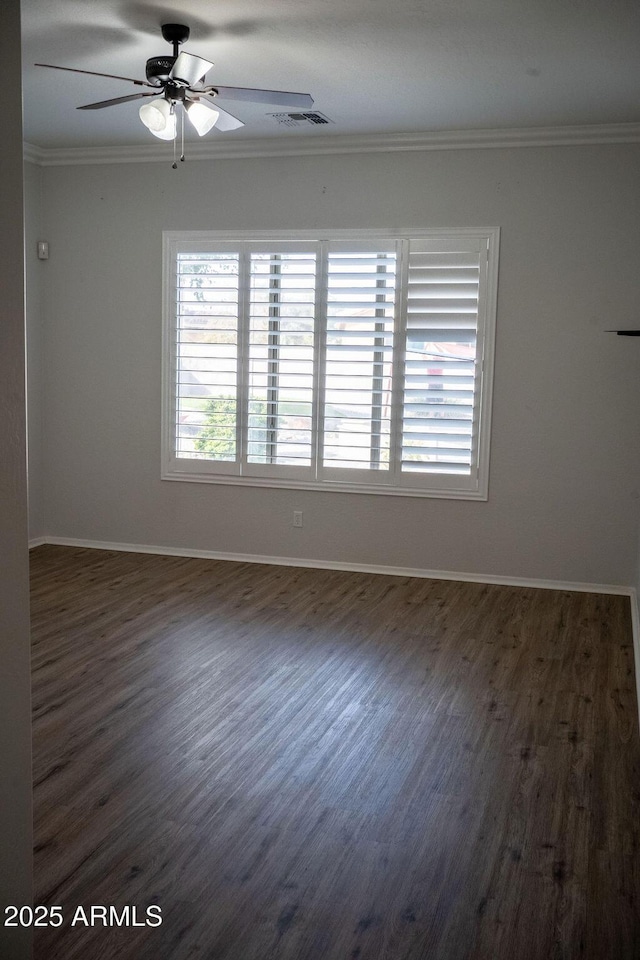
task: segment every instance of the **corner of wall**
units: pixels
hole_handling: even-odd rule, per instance
[[[43,421],[45,406],[43,396],[43,289],[44,274],[47,264],[39,261],[36,255],[36,241],[43,238],[42,168],[34,163],[24,162],[25,263],[25,301],[27,356],[27,428],[28,452],[29,541],[40,538],[44,535],[44,489],[43,472],[44,466],[43,443],[44,434]]]

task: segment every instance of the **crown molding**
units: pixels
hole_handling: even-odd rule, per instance
[[[43,165],[47,152],[47,151],[42,148],[36,146],[25,141],[23,141],[23,158],[24,162],[34,163],[38,165]]]
[[[187,161],[262,157],[315,156],[338,154],[422,151],[440,150],[611,144],[640,142],[640,122],[592,125],[449,131],[435,131],[409,135],[395,134],[340,136],[292,136],[252,139],[239,137],[220,140],[213,138],[205,142],[189,143],[187,149]],[[172,157],[170,144],[159,145],[45,148],[24,143],[24,160],[43,166],[170,161]]]

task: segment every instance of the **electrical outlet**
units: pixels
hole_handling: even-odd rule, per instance
[[[303,510],[293,510],[293,526],[300,528],[303,526]]]

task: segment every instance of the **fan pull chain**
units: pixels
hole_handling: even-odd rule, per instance
[[[177,169],[176,155],[176,151],[177,129],[173,138],[173,159],[172,168]],[[171,106],[171,114],[175,114],[175,107],[173,103]]]
[[[184,131],[185,111],[186,113],[185,107],[183,102],[181,113],[181,156],[180,158],[181,162],[185,162],[184,145]]]

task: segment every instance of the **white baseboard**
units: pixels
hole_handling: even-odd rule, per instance
[[[293,557],[271,556],[163,546],[98,541],[61,537],[43,537],[29,544],[35,546],[45,543],[67,546],[116,551],[240,562],[369,573],[375,574],[515,586],[568,591],[632,596],[636,593],[631,586],[502,576],[473,573],[345,562],[337,560],[316,560]]]
[[[42,536],[41,537],[37,537],[29,540],[28,545],[30,550],[36,547],[44,544],[49,542],[46,537]]]
[[[638,592],[635,588],[632,588],[630,593],[632,629],[636,686],[637,703],[639,714],[639,724],[640,722],[640,612]]]

